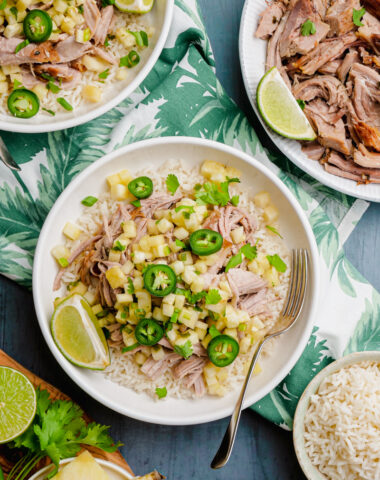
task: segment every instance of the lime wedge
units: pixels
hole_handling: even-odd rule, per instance
[[[109,349],[103,331],[99,326],[96,318],[92,311],[91,307],[85,299],[79,294],[74,294],[59,304],[55,310],[52,318],[51,329],[54,340],[60,350],[69,361],[78,366],[85,368],[97,370],[101,370],[107,367],[110,363]]]
[[[313,140],[317,137],[307,118],[281,76],[277,68],[273,67],[261,79],[257,89],[256,96],[258,108],[262,117],[269,127],[282,136],[298,140]]]
[[[115,5],[120,11],[129,13],[140,14],[144,14],[150,12],[154,4],[154,0],[115,0]]]
[[[37,402],[35,389],[27,377],[18,371],[8,367],[0,366],[0,444],[8,442],[21,435],[29,426],[33,420],[35,415]]]

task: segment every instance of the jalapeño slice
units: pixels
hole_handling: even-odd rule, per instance
[[[145,318],[140,321],[136,327],[135,332],[135,336],[137,340],[141,345],[152,346],[156,344],[160,341],[164,334],[164,330],[159,324],[159,323],[152,319],[148,318]]]
[[[144,281],[144,286],[148,292],[155,296],[159,297],[163,297],[168,295],[174,291],[176,287],[176,282],[177,280],[176,275],[172,268],[164,264],[157,264],[148,266],[145,272],[143,277]]]
[[[208,345],[207,351],[209,358],[212,363],[218,367],[225,367],[229,365],[234,361],[237,356],[239,352],[239,345],[237,341],[232,337],[228,335],[218,335],[212,339]]]
[[[51,35],[53,26],[51,17],[44,10],[34,9],[29,12],[26,16],[23,22],[23,27],[24,33],[27,38],[30,42],[38,43],[46,41]]]
[[[221,234],[215,231],[208,229],[201,229],[193,232],[190,236],[189,240],[191,249],[194,254],[201,256],[210,255],[217,252],[222,248],[223,242],[223,238]]]
[[[24,88],[19,88],[12,91],[8,98],[7,104],[10,112],[13,116],[20,118],[30,118],[37,114],[39,110],[40,104],[39,100],[36,94],[33,92]]]
[[[153,183],[150,178],[145,176],[141,176],[133,180],[128,184],[128,188],[130,192],[134,196],[139,199],[143,199],[148,197],[152,194],[153,190]]]

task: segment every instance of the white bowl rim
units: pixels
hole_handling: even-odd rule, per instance
[[[118,465],[112,462],[94,457],[97,463],[121,475],[126,480],[134,478],[129,472]],[[41,475],[48,471],[52,466],[51,464],[44,467],[35,473],[33,475],[29,480],[35,480]],[[72,461],[77,457],[71,457],[60,461],[59,465],[64,465]]]
[[[299,463],[304,473],[308,480],[326,480],[326,478],[311,462],[306,452],[303,441],[304,437],[303,433],[306,411],[311,395],[315,393],[324,379],[333,373],[343,368],[359,363],[367,361],[376,361],[380,362],[380,351],[361,351],[352,353],[335,360],[319,372],[310,382],[300,398],[295,412],[293,428],[293,441],[296,455]]]
[[[0,130],[16,133],[42,133],[68,129],[88,122],[104,114],[118,105],[135,91],[148,75],[156,63],[163,49],[168,36],[173,17],[174,7],[174,0],[166,0],[166,7],[163,25],[157,41],[150,55],[141,69],[133,80],[114,97],[88,112],[66,120],[63,120],[53,123],[47,119],[45,123],[33,124],[33,122],[26,124],[11,123],[7,122],[7,116],[3,115],[4,119],[0,119]]]
[[[204,414],[200,412],[186,418],[172,418],[163,420],[159,415],[147,415],[143,412],[129,409],[128,406],[123,406],[113,400],[105,399],[100,392],[87,385],[83,385],[76,372],[77,367],[68,363],[56,346],[50,332],[50,328],[45,321],[45,314],[39,296],[39,280],[36,274],[39,265],[43,260],[45,253],[42,247],[42,240],[50,223],[54,221],[55,211],[64,203],[66,198],[86,176],[94,170],[118,157],[142,148],[165,144],[185,144],[189,146],[202,146],[226,153],[239,158],[257,170],[269,179],[281,192],[288,200],[302,225],[310,246],[309,259],[311,266],[312,283],[314,290],[310,300],[310,310],[301,341],[298,342],[297,347],[282,369],[276,372],[260,394],[260,398],[251,401],[249,394],[245,399],[243,408],[247,408],[264,397],[284,379],[297,362],[306,346],[312,332],[315,317],[317,312],[320,289],[320,271],[318,250],[313,232],[305,213],[295,197],[280,179],[264,165],[251,156],[239,150],[216,141],[192,137],[180,136],[176,137],[160,137],[136,142],[111,152],[84,169],[65,189],[58,198],[46,218],[36,247],[33,268],[33,298],[38,321],[44,337],[53,355],[63,369],[76,384],[93,398],[107,407],[121,414],[144,422],[168,425],[191,425],[205,423],[227,417],[231,414],[232,406],[216,410],[211,414]]]
[[[324,172],[313,168],[313,163],[304,162],[293,152],[287,149],[281,142],[277,141],[277,134],[268,127],[260,114],[256,105],[256,94],[251,95],[251,89],[249,85],[245,60],[243,52],[244,48],[246,23],[247,13],[250,6],[251,2],[256,0],[245,0],[242,12],[239,33],[239,58],[244,87],[254,113],[260,122],[266,134],[269,138],[283,154],[284,156],[288,158],[300,169],[322,184],[327,186],[333,190],[341,192],[346,195],[363,200],[375,202],[380,202],[380,193],[372,194],[365,190],[358,187],[355,182],[347,179],[338,185],[334,184],[334,175],[330,174],[324,176]],[[377,189],[380,191],[380,184]],[[370,184],[373,186],[376,184]]]

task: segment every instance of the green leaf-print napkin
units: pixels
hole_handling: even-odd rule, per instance
[[[109,151],[139,140],[160,136],[183,135],[213,139],[233,146],[253,155],[276,173],[294,194],[309,217],[319,248],[322,271],[322,299],[316,326],[302,357],[281,384],[252,408],[270,420],[287,428],[292,428],[292,419],[297,402],[306,385],[316,373],[335,358],[354,351],[380,349],[380,296],[345,258],[342,245],[367,207],[366,203],[332,191],[301,172],[283,156],[264,149],[244,115],[226,94],[215,76],[213,56],[196,0],[176,0],[175,15],[171,32],[163,52],[154,69],[137,91],[116,108],[100,118],[81,126],[65,131],[34,135],[0,133],[22,170],[18,173],[9,171],[0,163],[0,272],[23,285],[30,287],[34,249],[45,217],[60,193],[79,172]]]

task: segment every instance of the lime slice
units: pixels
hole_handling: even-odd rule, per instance
[[[0,366],[0,444],[8,442],[21,435],[29,426],[33,420],[35,415],[37,402],[35,389],[27,377],[18,371],[8,367]]]
[[[69,361],[78,366],[90,369],[101,370],[107,367],[110,363],[109,349],[103,331],[99,326],[96,318],[92,311],[91,307],[85,299],[79,294],[74,294],[59,304],[55,310],[52,318],[51,329],[54,340],[62,353]]]
[[[115,5],[120,11],[129,13],[140,14],[148,13],[152,8],[154,4],[154,0],[115,0]]]
[[[285,137],[298,140],[313,140],[317,137],[307,118],[281,76],[277,68],[273,67],[261,79],[257,89],[256,96],[259,111],[267,125],[277,133]]]

